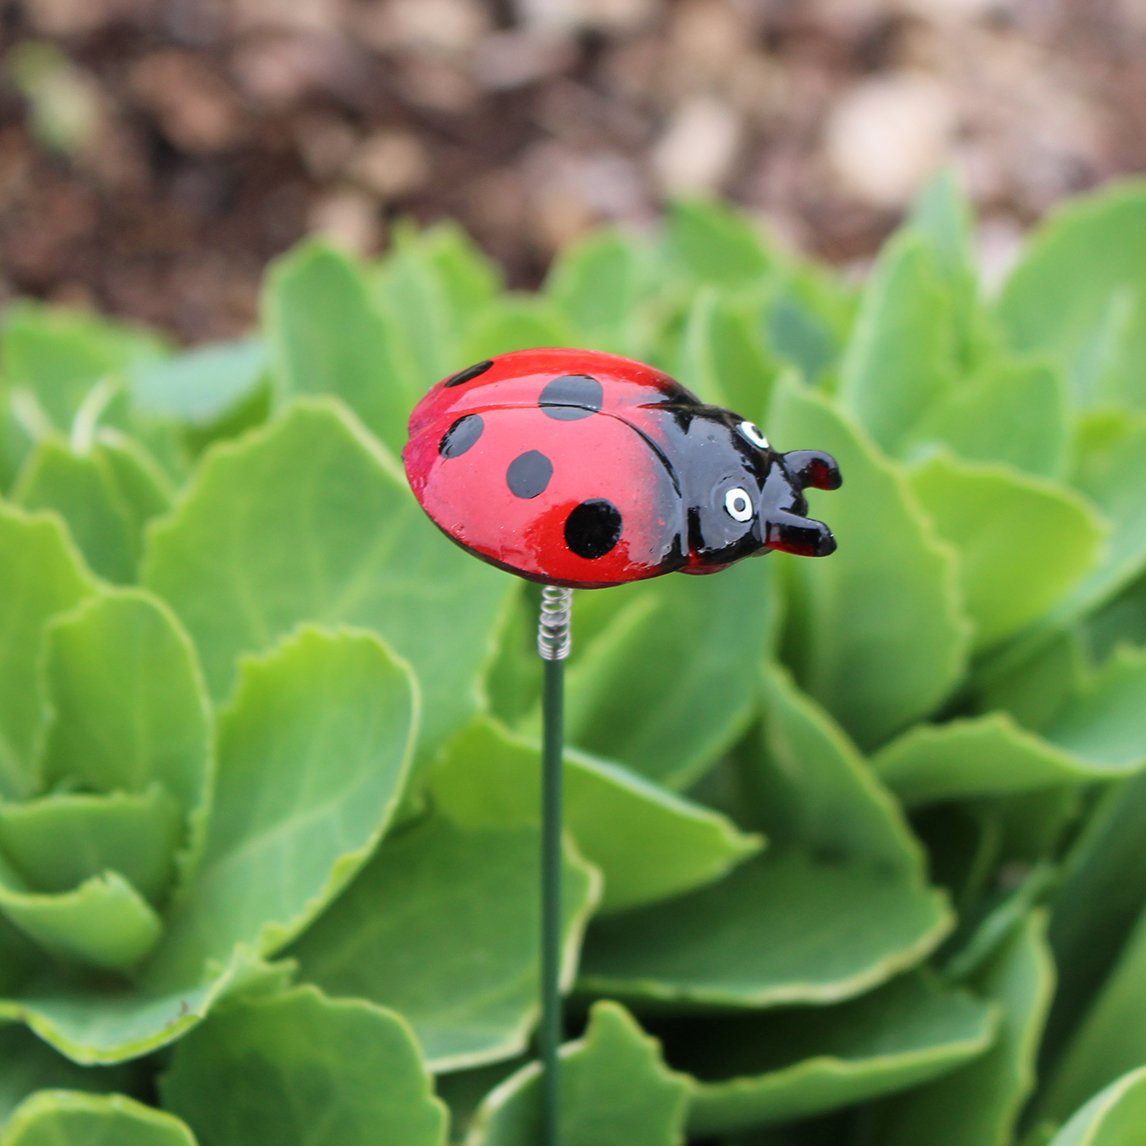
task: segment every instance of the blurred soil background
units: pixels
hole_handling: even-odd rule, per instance
[[[264,264],[307,232],[324,232],[361,254],[383,250],[395,219],[458,219],[505,269],[510,286],[535,286],[558,247],[589,226],[608,220],[642,227],[654,222],[667,196],[692,193],[723,194],[748,209],[791,245],[845,266],[869,259],[927,176],[945,161],[956,169],[979,210],[987,274],[998,276],[1023,229],[1060,199],[1121,174],[1146,171],[1146,0],[0,0],[0,302],[19,293],[92,307],[161,325],[188,342],[233,335],[253,324]]]

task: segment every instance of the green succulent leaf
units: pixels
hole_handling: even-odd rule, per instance
[[[969,463],[945,454],[929,459],[911,473],[911,485],[940,533],[957,554],[961,594],[975,627],[973,649],[977,652],[996,644],[1032,624],[1058,604],[1097,566],[1106,534],[1105,524],[1083,499],[1055,483],[1021,475],[1003,466]]]
[[[6,636],[0,644],[0,794],[10,797],[27,795],[39,784],[34,760],[36,745],[46,717],[45,699],[38,671],[43,627],[50,618],[72,607],[97,588],[57,517],[45,514],[30,515],[0,503],[0,629]]]
[[[1050,1146],[1120,1146],[1132,1142],[1146,1122],[1146,1066],[1129,1072],[1109,1085],[1077,1111],[1050,1142]]]
[[[535,347],[568,346],[575,341],[572,331],[561,312],[546,298],[524,295],[505,295],[488,303],[486,307],[476,314],[458,351],[457,364],[464,365],[513,350]],[[457,367],[452,363],[443,374]]]
[[[1053,966],[1045,941],[1045,916],[1033,912],[985,967],[976,974],[970,984],[984,997],[995,1000],[1001,1009],[1000,1030],[991,1048],[967,1065],[935,1081],[872,1108],[860,1142],[874,1146],[905,1146],[927,1140],[937,1126],[942,1126],[945,1146],[1004,1146],[1012,1140],[1018,1116],[1035,1083],[1035,1058],[1053,987]]]
[[[169,500],[165,479],[153,460],[132,440],[110,436],[80,450],[53,436],[40,441],[28,458],[12,492],[13,502],[30,510],[55,510],[65,522],[92,570],[111,582],[126,583],[134,581],[141,547],[142,530],[149,519],[166,508]]]
[[[908,457],[924,455],[944,446],[965,461],[1002,464],[1036,477],[1057,478],[1063,476],[1070,439],[1070,411],[1062,372],[1045,362],[1001,358],[988,361],[981,369],[932,405],[904,438],[902,453]]]
[[[330,994],[363,998],[398,1011],[411,1025],[431,1070],[441,1072],[507,1058],[522,1052],[538,1016],[540,832],[536,827],[459,827],[443,817],[430,817],[408,826],[387,841],[349,889],[289,953],[301,963],[302,975]],[[562,884],[562,978],[566,988],[572,982],[583,929],[599,895],[601,877],[566,845]]]
[[[726,817],[664,789],[615,764],[569,750],[564,757],[564,823],[582,855],[601,871],[605,881],[600,911],[615,912],[665,899],[717,880],[760,849],[760,838],[740,832]],[[538,747],[510,735],[490,721],[481,720],[453,739],[429,778],[428,792],[437,809],[459,823],[480,828],[538,823],[540,818],[540,755]]]
[[[844,477],[844,488],[813,502],[811,512],[829,518],[840,547],[828,560],[789,562],[792,588],[783,651],[801,686],[829,710],[863,748],[870,748],[934,710],[952,689],[966,666],[970,632],[960,596],[958,556],[939,538],[915,496],[905,473],[877,453],[857,428],[824,397],[786,385],[778,389],[771,416],[773,438],[786,450],[814,446],[835,454]]]
[[[682,1141],[688,1081],[665,1068],[657,1042],[645,1034],[625,1009],[610,1001],[594,1004],[584,1038],[562,1048],[560,1067],[561,1104],[557,1131],[562,1146],[678,1146]],[[465,1146],[532,1146],[541,1140],[541,1106],[539,1069],[535,1064],[523,1069],[495,1090],[479,1108]]]
[[[1146,388],[1142,386],[1140,364],[1146,356],[1146,236],[1146,187],[1131,183],[1068,204],[1040,227],[1005,285],[999,301],[999,314],[1011,344],[1019,350],[1049,353],[1066,368],[1076,403],[1087,406],[1119,401],[1138,408],[1146,404]]]
[[[725,1134],[737,1130],[794,1121],[916,1086],[961,1066],[985,1051],[995,1034],[995,1012],[991,1006],[962,991],[948,989],[932,976],[914,972],[854,1001],[828,1008],[795,1008],[766,1015],[694,1023],[681,1034],[680,1053],[671,1055],[673,1064],[698,1076],[690,1101],[689,1131],[698,1136]]]
[[[186,834],[185,812],[175,798],[162,785],[155,783],[138,792],[118,791],[108,794],[58,792],[21,803],[0,803],[0,850],[29,885],[43,892],[65,892],[91,876],[108,870],[117,871],[154,906],[162,900],[172,877],[176,853]]]
[[[334,401],[293,404],[277,421],[235,443],[214,447],[176,511],[152,527],[143,570],[143,582],[170,602],[196,642],[212,696],[219,701],[230,693],[240,654],[267,649],[299,623],[345,624],[372,629],[414,667],[425,701],[419,753],[426,760],[479,709],[477,675],[491,654],[512,581],[456,549],[430,525],[412,497],[397,466]],[[448,639],[430,639],[431,633],[448,633]]]
[[[260,1140],[282,1146],[375,1146],[386,1141],[409,1146],[445,1146],[446,1112],[433,1093],[409,1025],[396,1014],[360,1000],[331,1000],[310,986],[266,997],[246,1000],[221,1009],[177,1046],[171,1068],[159,1084],[164,1105],[187,1122],[203,1142],[218,1146],[247,1146]]]
[[[404,444],[408,414],[426,386],[396,321],[375,304],[364,271],[343,254],[326,245],[311,242],[283,256],[269,271],[263,306],[273,373],[283,395],[332,395],[342,399],[391,450],[398,453]]]
[[[44,669],[52,711],[45,733],[41,773],[47,788],[68,785],[99,793],[142,793],[156,783],[171,796],[200,831],[212,777],[212,715],[193,645],[169,608],[161,601],[139,589],[104,591],[50,624]]]
[[[64,1143],[80,1146],[198,1146],[188,1126],[173,1116],[119,1094],[99,1095],[59,1090],[44,1090],[32,1096],[15,1112],[7,1129],[0,1139],[1,1146],[59,1146]]]
[[[219,719],[218,772],[213,809],[199,867],[172,905],[162,946],[146,973],[152,986],[194,981],[210,960],[225,961],[238,944],[250,945],[265,953],[279,948],[303,930],[366,862],[394,814],[406,778],[417,719],[416,691],[407,669],[370,633],[304,628],[265,656],[246,659],[238,689]]]
[[[671,205],[664,240],[666,262],[674,271],[699,281],[735,286],[757,282],[773,269],[774,259],[766,247],[760,231],[748,219],[716,200],[679,200]]]
[[[893,454],[924,415],[953,389],[955,353],[951,299],[942,284],[933,250],[918,236],[907,230],[887,246],[876,265],[840,368],[839,401],[883,450]]]
[[[58,893],[35,893],[24,888],[21,881],[0,864],[0,909],[15,926],[49,954],[62,961],[109,972],[127,972],[137,967],[158,941],[162,924],[153,907],[118,873],[110,871],[94,876],[71,890]]]
[[[566,736],[570,742],[591,753],[618,760],[643,775],[675,789],[694,783],[745,729],[753,716],[762,666],[774,639],[778,620],[772,567],[753,560],[724,571],[720,578],[663,577],[650,584],[615,590],[611,596],[622,607],[630,601],[635,604],[572,662],[567,673]],[[654,719],[637,717],[642,713],[657,713]]]

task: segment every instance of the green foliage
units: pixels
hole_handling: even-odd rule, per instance
[[[185,352],[133,327],[20,301],[0,316],[0,1146],[250,1146],[255,1143],[536,1146],[541,1080],[528,1056],[537,1017],[539,666],[531,644],[537,592],[469,558],[433,529],[409,494],[399,460],[409,408],[434,380],[486,355],[522,345],[583,344],[657,362],[701,395],[760,423],[780,449],[823,448],[838,456],[845,486],[811,501],[841,543],[830,560],[749,560],[715,578],[674,577],[578,597],[568,675],[562,982],[568,999],[561,1146],[917,1146],[1136,1146],[1146,1114],[1146,707],[1146,189],[1133,183],[1066,207],[1036,233],[995,302],[979,290],[972,221],[951,177],[936,179],[859,289],[777,247],[747,218],[719,203],[677,202],[656,235],[600,230],[568,248],[536,294],[505,292],[498,273],[457,227],[397,228],[393,250],[367,265],[309,241],[269,270],[260,332]]]

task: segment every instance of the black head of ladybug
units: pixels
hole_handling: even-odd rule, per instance
[[[836,489],[842,484],[839,469],[833,457],[823,452],[805,450],[782,454],[774,450],[757,425],[721,408],[688,403],[672,409],[669,445],[687,514],[687,560],[684,571],[703,573],[717,570],[764,549],[775,549],[803,556],[825,556],[835,551],[836,542],[826,524],[807,516],[808,507],[804,492],[807,488]]]

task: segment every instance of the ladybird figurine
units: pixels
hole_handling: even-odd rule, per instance
[[[426,513],[455,542],[486,561],[531,580],[562,587],[601,588],[678,571],[694,574],[713,573],[744,557],[774,549],[805,556],[826,556],[837,546],[828,526],[807,516],[806,488],[837,489],[842,481],[833,457],[817,450],[775,451],[756,424],[724,409],[705,404],[671,377],[653,367],[616,355],[576,349],[533,349],[506,353],[471,366],[436,384],[414,408],[403,458],[411,488]]]

